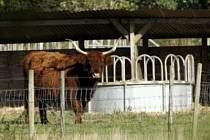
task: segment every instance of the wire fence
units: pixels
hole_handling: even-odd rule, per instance
[[[148,92],[141,89],[136,89],[137,85],[127,85],[120,88],[118,86],[110,87],[112,92],[111,93],[109,88],[105,91],[103,86],[99,86],[94,94],[94,89],[85,88],[83,89],[65,89],[65,108],[64,115],[65,129],[64,133],[67,139],[80,139],[84,138],[95,139],[149,139],[172,139],[176,140],[179,133],[183,139],[191,139],[192,135],[193,115],[194,99],[192,86],[190,91],[189,86],[184,89],[186,85],[182,85],[178,87],[174,86],[173,89],[173,109],[172,136],[168,138],[169,110],[168,101],[169,103],[169,85],[162,84],[158,87],[157,85],[150,85],[151,90]],[[28,94],[28,88],[24,89],[8,89],[0,90],[0,130],[1,134],[0,137],[3,139],[10,135],[14,138],[16,134],[19,135],[23,135],[23,137],[18,139],[23,139],[29,134],[29,126],[25,119],[26,115],[24,107]],[[61,88],[51,88],[35,87],[35,117],[35,135],[40,138],[44,133],[45,137],[54,137],[51,139],[59,139],[61,131],[61,119],[60,98]],[[209,138],[210,125],[209,93],[209,82],[203,80],[201,84],[200,111],[198,122],[198,134],[199,140],[204,140]],[[78,100],[86,104],[82,117],[83,123],[81,124],[75,124],[75,116],[73,106],[74,106],[73,101]],[[48,124],[44,125],[41,124],[40,115],[46,109]],[[145,88],[149,85],[139,85]],[[181,90],[176,90],[176,88],[181,88]],[[160,94],[158,94],[158,90],[161,90]],[[138,92],[132,92],[136,90]]]
[[[204,80],[206,81],[202,81],[201,86],[202,86],[201,91],[201,96],[200,101],[203,106],[209,106],[210,104],[210,81],[208,81]],[[207,74],[210,75],[210,73]],[[208,80],[210,79],[206,79]]]
[[[92,105],[85,108],[83,118],[83,122],[82,126],[87,127],[84,129],[88,129],[88,126],[95,127],[93,131],[106,131],[106,127],[110,127],[109,129],[116,127],[125,131],[130,131],[131,127],[137,127],[138,129],[142,129],[141,127],[159,127],[164,131],[167,132],[167,111],[161,111],[159,104],[155,105],[162,100],[162,96],[156,96],[155,95],[148,97],[138,97],[132,96],[125,100],[122,98],[93,98]],[[35,123],[36,133],[46,133],[49,128],[58,133],[59,135],[60,129],[60,106],[59,89],[45,88],[35,88]],[[29,129],[25,121],[25,110],[24,112],[25,97],[28,93],[28,89],[23,89],[17,90],[3,90],[0,92],[1,108],[0,118],[1,128],[2,131],[8,127],[12,127],[13,124],[27,127],[24,129]],[[74,130],[76,132],[79,126],[75,124],[75,118],[72,107],[72,101],[77,100],[81,101],[83,105],[90,99],[88,91],[93,89],[86,89],[80,90],[74,89],[67,89],[65,92],[65,118],[66,128],[65,133],[70,133]],[[186,104],[182,104],[176,105],[175,103],[174,108],[175,115],[174,119],[180,119],[176,118],[186,114],[190,119],[191,115],[191,107],[187,109],[180,109],[182,108],[186,108]],[[45,108],[47,111],[47,117],[49,124],[45,126],[41,125],[40,118],[40,111],[43,111]],[[128,105],[128,109],[127,107],[124,111],[119,110],[118,106],[122,103],[122,105],[125,101]],[[191,122],[178,120],[177,125],[184,125]],[[174,96],[175,101],[176,100],[184,97],[181,95],[179,96]],[[78,93],[71,97],[69,94],[76,91]],[[29,132],[26,130],[22,131],[18,132],[27,134]],[[86,96],[79,94],[83,91]],[[113,112],[105,112],[103,111],[114,110]],[[82,130],[87,132],[91,130]],[[115,104],[116,108],[113,108]],[[137,133],[137,130],[133,131]],[[148,103],[155,102],[152,104]],[[99,108],[101,110],[99,113]],[[126,130],[128,126],[128,130]]]

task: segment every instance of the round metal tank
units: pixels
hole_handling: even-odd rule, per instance
[[[133,112],[167,112],[168,110],[169,96],[169,84],[161,83],[155,84],[140,84],[118,85],[110,85],[112,86],[106,85],[100,86],[98,87],[94,96],[89,105],[88,111],[91,112],[99,112],[108,113],[128,111]],[[192,108],[192,95],[193,87],[191,84],[183,83],[175,83],[172,89],[173,111],[179,111],[188,110]]]

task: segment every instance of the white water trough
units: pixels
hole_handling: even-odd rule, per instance
[[[167,112],[169,104],[169,85],[168,76],[169,78],[168,69],[168,65],[172,63],[176,64],[175,68],[175,76],[174,83],[172,87],[172,93],[173,111],[183,111],[190,110],[192,107],[193,90],[194,78],[194,61],[193,56],[189,55],[184,59],[180,56],[176,56],[171,54],[166,57],[164,64],[158,59],[160,66],[160,80],[156,80],[155,71],[155,62],[152,62],[152,80],[148,81],[147,74],[148,60],[155,61],[156,57],[151,57],[147,55],[143,55],[144,65],[144,79],[142,80],[135,79],[131,80],[126,80],[124,76],[126,75],[126,70],[122,70],[121,74],[122,78],[119,82],[115,79],[111,82],[107,81],[108,72],[105,71],[105,76],[103,82],[99,85],[93,98],[89,104],[88,112],[101,112],[108,113],[128,111],[133,112]],[[124,59],[124,57],[117,59],[122,59],[121,64],[124,69],[125,60],[129,60],[128,58]],[[114,63],[114,67],[116,67],[116,63]],[[148,57],[147,60],[144,56]],[[112,70],[115,72],[117,70]],[[114,78],[117,76],[113,76]]]
[[[89,111],[92,112],[101,112],[108,113],[128,111],[135,112],[167,112],[168,110],[169,96],[169,84],[163,84],[134,84],[114,86],[99,86],[94,97],[89,105]],[[173,87],[173,96],[172,94],[173,102],[173,111],[180,111],[187,110],[191,109],[192,105],[192,93],[193,89],[192,84],[186,84],[176,83]]]

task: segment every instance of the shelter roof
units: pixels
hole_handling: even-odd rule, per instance
[[[59,41],[63,41],[68,38],[75,40],[79,40],[83,39],[87,40],[98,39],[114,39],[118,38],[123,35],[129,34],[131,25],[135,25],[134,33],[141,33],[142,29],[146,26],[148,27],[144,33],[143,37],[148,38],[172,38],[205,37],[210,37],[210,11],[206,10],[194,10],[178,11],[158,9],[144,9],[142,10],[133,11],[119,10],[111,10],[89,11],[77,12],[65,11],[43,12],[31,12],[27,11],[17,12],[1,12],[0,21],[0,43],[36,42]]]

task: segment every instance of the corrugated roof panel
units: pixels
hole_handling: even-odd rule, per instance
[[[74,40],[83,39],[114,39],[119,38],[123,34],[112,24],[111,20],[114,19],[128,32],[130,27],[129,22],[136,19],[140,22],[135,24],[135,31],[136,33],[142,29],[144,25],[149,23],[154,22],[150,29],[146,32],[145,36],[151,38],[179,37],[186,36],[184,37],[192,36],[210,36],[210,29],[208,28],[210,25],[210,11],[206,10],[194,10],[178,11],[158,9],[144,9],[136,11],[116,10],[105,10],[74,12],[69,11],[47,12],[28,12],[0,13],[3,16],[0,16],[0,30],[1,34],[0,39],[0,43],[27,42],[63,41],[67,38],[76,39]],[[167,19],[174,19],[173,21],[178,19],[181,22],[173,23]],[[69,19],[73,20],[77,19],[76,23],[71,24]],[[82,19],[88,19],[92,22],[90,23],[87,22]],[[100,19],[107,22],[96,22]],[[146,23],[140,23],[142,20]],[[157,20],[161,20],[161,22],[156,22]],[[201,22],[200,18],[204,18]],[[121,21],[126,20],[126,23]],[[194,22],[187,22],[192,21]]]
[[[33,20],[60,19],[72,19],[91,18],[126,18],[133,17],[138,18],[136,17],[145,18],[181,18],[181,17],[185,18],[200,17],[205,18],[209,18],[210,16],[210,11],[206,10],[176,10],[150,9],[144,9],[142,10],[131,11],[123,10],[101,10],[83,11],[79,12],[65,11],[44,12],[28,12],[30,11],[24,12],[25,11],[17,12],[2,12],[0,13],[1,15],[0,20]]]

